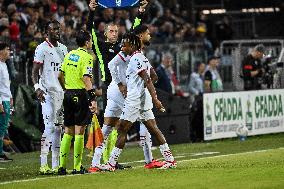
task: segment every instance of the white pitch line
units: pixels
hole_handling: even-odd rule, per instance
[[[124,162],[119,164],[125,165],[126,164],[139,163],[143,163],[146,161],[144,160],[136,160],[138,161]],[[174,156],[176,160],[177,159],[187,157],[185,156]],[[163,160],[163,158],[157,158],[159,159],[155,159],[158,160]]]
[[[0,166],[0,170],[3,170],[7,168],[1,168]]]
[[[215,156],[206,157],[193,159],[182,160],[178,161],[178,163],[185,162],[201,160],[206,159],[218,158],[231,156],[240,155],[265,152],[275,150],[277,149],[284,150],[284,147],[279,148],[271,149],[261,150],[246,152],[244,152],[231,154],[227,154]],[[0,185],[3,185],[15,183],[26,182],[42,180],[49,179],[54,179],[67,177],[74,176],[85,176],[83,175],[65,175],[61,176],[46,177],[30,179],[20,180],[8,181],[0,183]],[[144,166],[135,166],[134,169],[139,168]],[[89,175],[91,174],[87,174],[85,175]]]

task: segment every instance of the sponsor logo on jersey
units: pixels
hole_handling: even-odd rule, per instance
[[[69,57],[69,60],[76,62],[78,62],[80,57],[80,56],[75,54],[71,54]]]

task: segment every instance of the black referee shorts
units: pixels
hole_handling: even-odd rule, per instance
[[[87,93],[85,89],[74,89],[65,91],[63,104],[64,108],[64,125],[68,127],[69,126],[73,126],[77,125],[80,126],[84,126],[90,124],[91,122],[92,115],[90,109],[89,110],[89,105]]]

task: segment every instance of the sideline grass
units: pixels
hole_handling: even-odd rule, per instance
[[[40,180],[7,184],[0,184],[0,188],[63,188],[105,188],[103,189],[112,188],[178,188],[275,188],[284,188],[284,149],[278,149],[284,146],[284,134],[279,134],[275,135],[271,135],[251,137],[246,141],[240,142],[236,139],[232,139],[220,141],[214,141],[209,143],[193,144],[171,145],[173,153],[177,156],[181,156],[178,160],[178,168],[173,170],[146,170],[142,168],[120,171],[113,173],[102,173],[98,174],[61,177],[44,178],[44,180]],[[15,180],[37,178],[42,176],[37,175],[38,167],[38,153],[28,153],[14,155],[15,161],[9,164],[0,164],[0,168],[7,168],[5,169],[0,169],[0,182]],[[137,147],[128,147],[124,152],[121,158],[121,162],[139,160],[143,159],[142,150]],[[209,155],[195,154],[202,152],[217,152],[219,153]],[[87,168],[92,159],[86,157],[84,163]],[[274,149],[255,153],[243,153],[244,152],[263,150]],[[160,157],[158,150],[154,150],[155,157]],[[222,156],[225,154],[232,154],[234,153],[241,153],[236,155]],[[143,165],[142,163],[133,163],[132,166]],[[221,157],[203,158],[210,156],[221,156]],[[71,164],[72,159],[70,159],[70,168]]]

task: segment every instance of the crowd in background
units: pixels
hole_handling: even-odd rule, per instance
[[[57,19],[61,24],[61,29],[62,33],[61,42],[67,46],[69,50],[76,48],[74,35],[81,28],[85,28],[88,17],[89,9],[87,0],[31,0],[0,0],[0,40],[9,43],[13,52],[13,62],[17,62],[20,64],[14,65],[13,63],[9,65],[10,75],[15,78],[17,74],[22,74],[22,79],[27,72],[27,67],[31,69],[34,51],[37,45],[43,41],[45,37],[44,28],[45,23],[51,19]],[[152,39],[152,43],[174,43],[184,42],[197,43],[201,44],[208,54],[207,58],[214,54],[214,45],[212,37],[212,23],[205,14],[199,13],[193,22],[190,11],[182,8],[178,1],[171,3],[167,3],[162,0],[151,0],[151,4],[144,15],[143,22],[147,24],[151,33]],[[121,36],[130,29],[133,21],[138,12],[138,7],[133,8],[115,9],[100,9],[95,18],[95,22],[99,38],[104,39],[104,28],[107,23],[113,22],[119,25],[119,31]],[[229,26],[228,19],[225,19],[217,24],[221,27],[217,27],[227,34],[223,35],[228,39],[232,37],[233,33]],[[178,81],[175,76],[172,66],[169,66],[171,82],[174,89],[178,87]],[[182,95],[179,89],[175,89],[178,91],[173,93]],[[222,34],[222,31],[217,32]],[[161,66],[163,60],[161,59]]]
[[[69,44],[69,39],[74,37],[74,34],[77,30],[85,25],[88,15],[88,5],[86,0],[64,0],[60,1],[52,0],[16,0],[14,1],[0,0],[1,7],[0,18],[1,34],[8,35],[11,41],[19,43],[24,47],[28,47],[32,48],[35,44],[31,44],[31,41],[37,41],[43,37],[44,23],[50,19],[57,19],[62,25],[63,42]],[[190,18],[189,11],[180,7],[177,3],[174,8],[170,8],[166,2],[162,4],[159,0],[154,0],[146,14],[145,14],[143,22],[149,24],[149,28],[154,39],[153,41],[158,43],[173,42],[181,42],[188,41],[190,42],[203,41],[208,48],[212,48],[212,45],[206,36],[211,38],[212,32],[212,25],[207,16],[201,13],[197,17],[196,21],[194,23]],[[138,10],[137,8],[130,8],[126,9],[101,9],[100,14],[96,16],[97,29],[99,33],[103,34],[104,27],[105,23],[114,22],[120,26],[120,33],[122,34],[129,30],[134,19],[137,14]],[[232,33],[226,35],[232,35]]]

